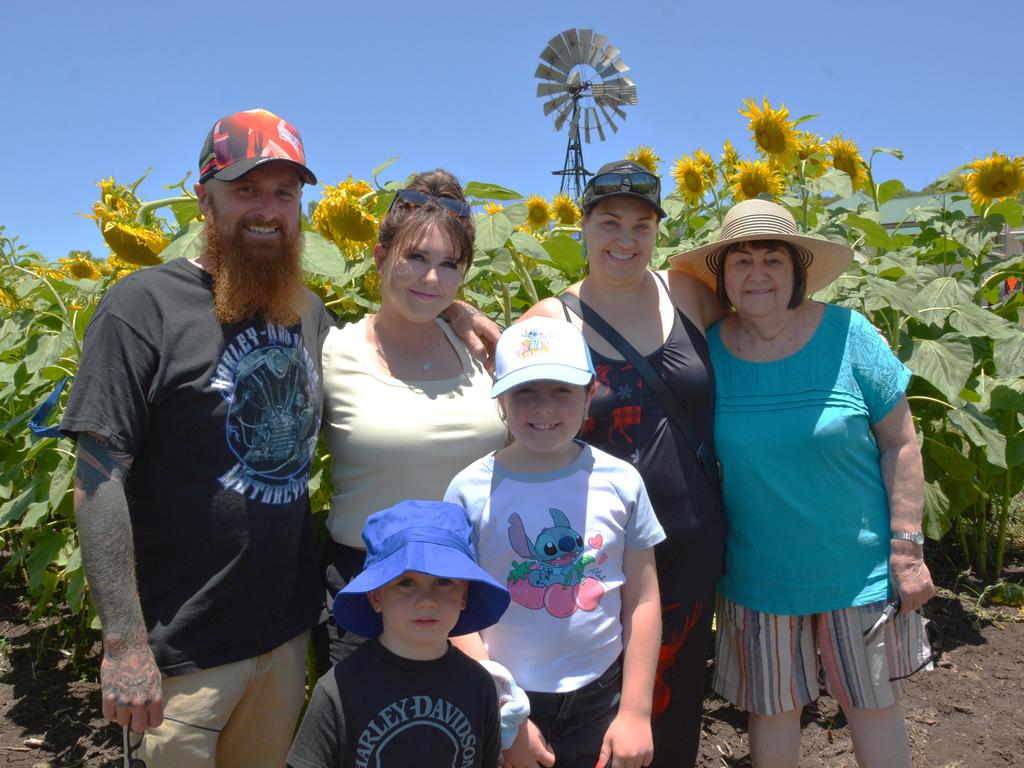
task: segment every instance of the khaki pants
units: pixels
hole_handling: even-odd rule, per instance
[[[164,720],[161,727],[147,731],[135,756],[143,759],[148,768],[282,768],[285,764],[299,714],[305,700],[307,631],[267,653],[256,657],[184,675],[163,679]],[[131,744],[137,743],[137,736],[130,734]]]

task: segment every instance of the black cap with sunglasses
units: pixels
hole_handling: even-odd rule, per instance
[[[587,183],[583,193],[581,206],[584,213],[588,213],[601,200],[615,196],[636,198],[646,202],[654,208],[660,219],[667,216],[660,204],[660,178],[640,164],[627,160],[619,160],[603,165]]]

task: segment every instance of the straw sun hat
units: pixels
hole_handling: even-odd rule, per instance
[[[694,276],[715,290],[717,274],[728,246],[740,242],[762,240],[778,240],[793,244],[800,256],[806,271],[806,292],[810,294],[822,289],[843,273],[853,258],[853,250],[847,245],[805,235],[798,234],[796,223],[789,211],[781,205],[761,199],[752,199],[735,204],[724,216],[718,240],[695,249],[673,255],[669,260],[672,267]]]

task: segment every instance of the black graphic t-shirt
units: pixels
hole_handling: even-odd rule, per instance
[[[413,765],[434,768],[496,768],[499,762],[500,742],[496,688],[488,671],[453,647],[439,660],[417,661],[394,655],[375,640],[367,642],[318,681],[288,757],[288,765],[294,768],[406,768]]]
[[[140,598],[157,663],[165,674],[180,674],[264,653],[313,625],[318,619],[320,594],[306,483],[319,429],[322,399],[319,350],[331,320],[313,293],[299,325],[288,328],[258,321],[221,325],[213,314],[210,275],[184,259],[125,276],[106,293],[89,324],[81,361],[61,427],[70,436],[85,431],[107,436],[112,447],[135,455],[125,484],[133,528]]]

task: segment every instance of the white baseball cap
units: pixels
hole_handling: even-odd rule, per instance
[[[512,388],[531,381],[557,381],[579,386],[587,386],[594,380],[595,372],[590,353],[582,334],[568,321],[545,317],[534,317],[514,324],[504,331],[498,341],[495,356],[495,371],[496,379],[491,391],[492,399]]]

